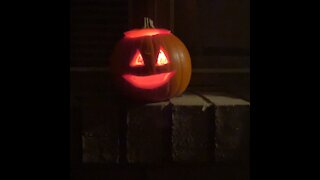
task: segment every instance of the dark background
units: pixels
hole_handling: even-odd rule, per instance
[[[147,16],[153,19],[156,27],[169,29],[185,43],[190,53],[193,67],[191,81],[187,90],[221,92],[251,101],[250,99],[250,0],[142,0],[138,1],[128,0],[71,0],[70,9],[70,97],[71,121],[71,172],[73,179],[125,178],[142,179],[149,177],[175,178],[185,178],[202,179],[211,178],[209,171],[215,171],[216,177],[230,177],[239,170],[223,167],[219,168],[204,166],[168,166],[164,169],[155,168],[150,170],[137,166],[129,167],[106,165],[87,165],[82,163],[81,141],[78,137],[84,125],[79,122],[82,118],[103,118],[98,113],[109,106],[102,103],[100,99],[112,99],[113,90],[108,67],[109,59],[115,44],[122,37],[124,32],[133,28],[139,28],[143,26],[143,17]],[[191,171],[198,172],[192,175]],[[229,170],[223,172],[224,168]]]

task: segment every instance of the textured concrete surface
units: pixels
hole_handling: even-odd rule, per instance
[[[170,159],[170,131],[168,131],[171,127],[168,115],[170,116],[170,112],[168,112],[168,108],[170,108],[169,102],[165,102],[161,103],[148,104],[140,107],[133,108],[128,110],[127,123],[127,158],[129,163],[159,163],[167,161]]]
[[[169,101],[135,106],[125,107],[110,103],[104,99],[92,98],[85,100],[82,106],[82,162],[109,163],[119,163],[119,159],[124,162],[132,163],[151,164],[176,163],[208,163],[223,162],[227,163],[248,161],[249,153],[249,139],[250,103],[241,99],[221,95],[206,93],[193,94],[186,93],[182,96],[174,98]]]
[[[212,118],[213,112],[210,104],[197,95],[189,94],[184,94],[183,96],[172,99],[173,109],[172,120],[173,124],[172,129],[172,140],[173,146],[172,151],[173,161],[178,162],[202,162],[211,161],[213,157],[214,149],[214,141],[213,137],[214,133],[213,128],[214,122]]]
[[[249,152],[250,112],[250,103],[241,99],[223,96],[208,94],[204,93],[202,95],[212,102],[214,106],[215,110],[214,118],[215,126],[215,162],[242,161],[248,161]]]

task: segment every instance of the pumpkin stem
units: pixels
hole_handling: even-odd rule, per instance
[[[144,28],[155,28],[155,25],[154,27],[153,23],[152,19],[148,18],[149,17],[144,17]]]

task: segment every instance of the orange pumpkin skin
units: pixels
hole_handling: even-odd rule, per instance
[[[189,53],[184,44],[175,36],[165,29],[141,29],[126,32],[124,37],[119,41],[114,50],[111,60],[111,68],[116,84],[124,94],[134,100],[150,102],[155,102],[167,100],[175,96],[179,96],[184,92],[188,85],[191,77],[191,61]],[[132,63],[137,56],[137,51],[141,56],[143,64],[132,68]],[[165,56],[167,64],[158,65],[160,53],[162,49],[162,56]],[[124,77],[131,76],[133,77],[129,80]],[[140,63],[141,58],[138,63]]]

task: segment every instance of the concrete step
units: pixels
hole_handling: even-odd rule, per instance
[[[83,109],[84,113],[82,127],[82,136],[83,154],[82,161],[86,163],[110,163],[155,164],[178,163],[221,163],[248,162],[249,144],[250,103],[241,99],[210,93],[186,93],[179,97],[173,98],[169,101],[135,106],[129,106],[125,107],[102,98],[95,102],[89,103]]]

